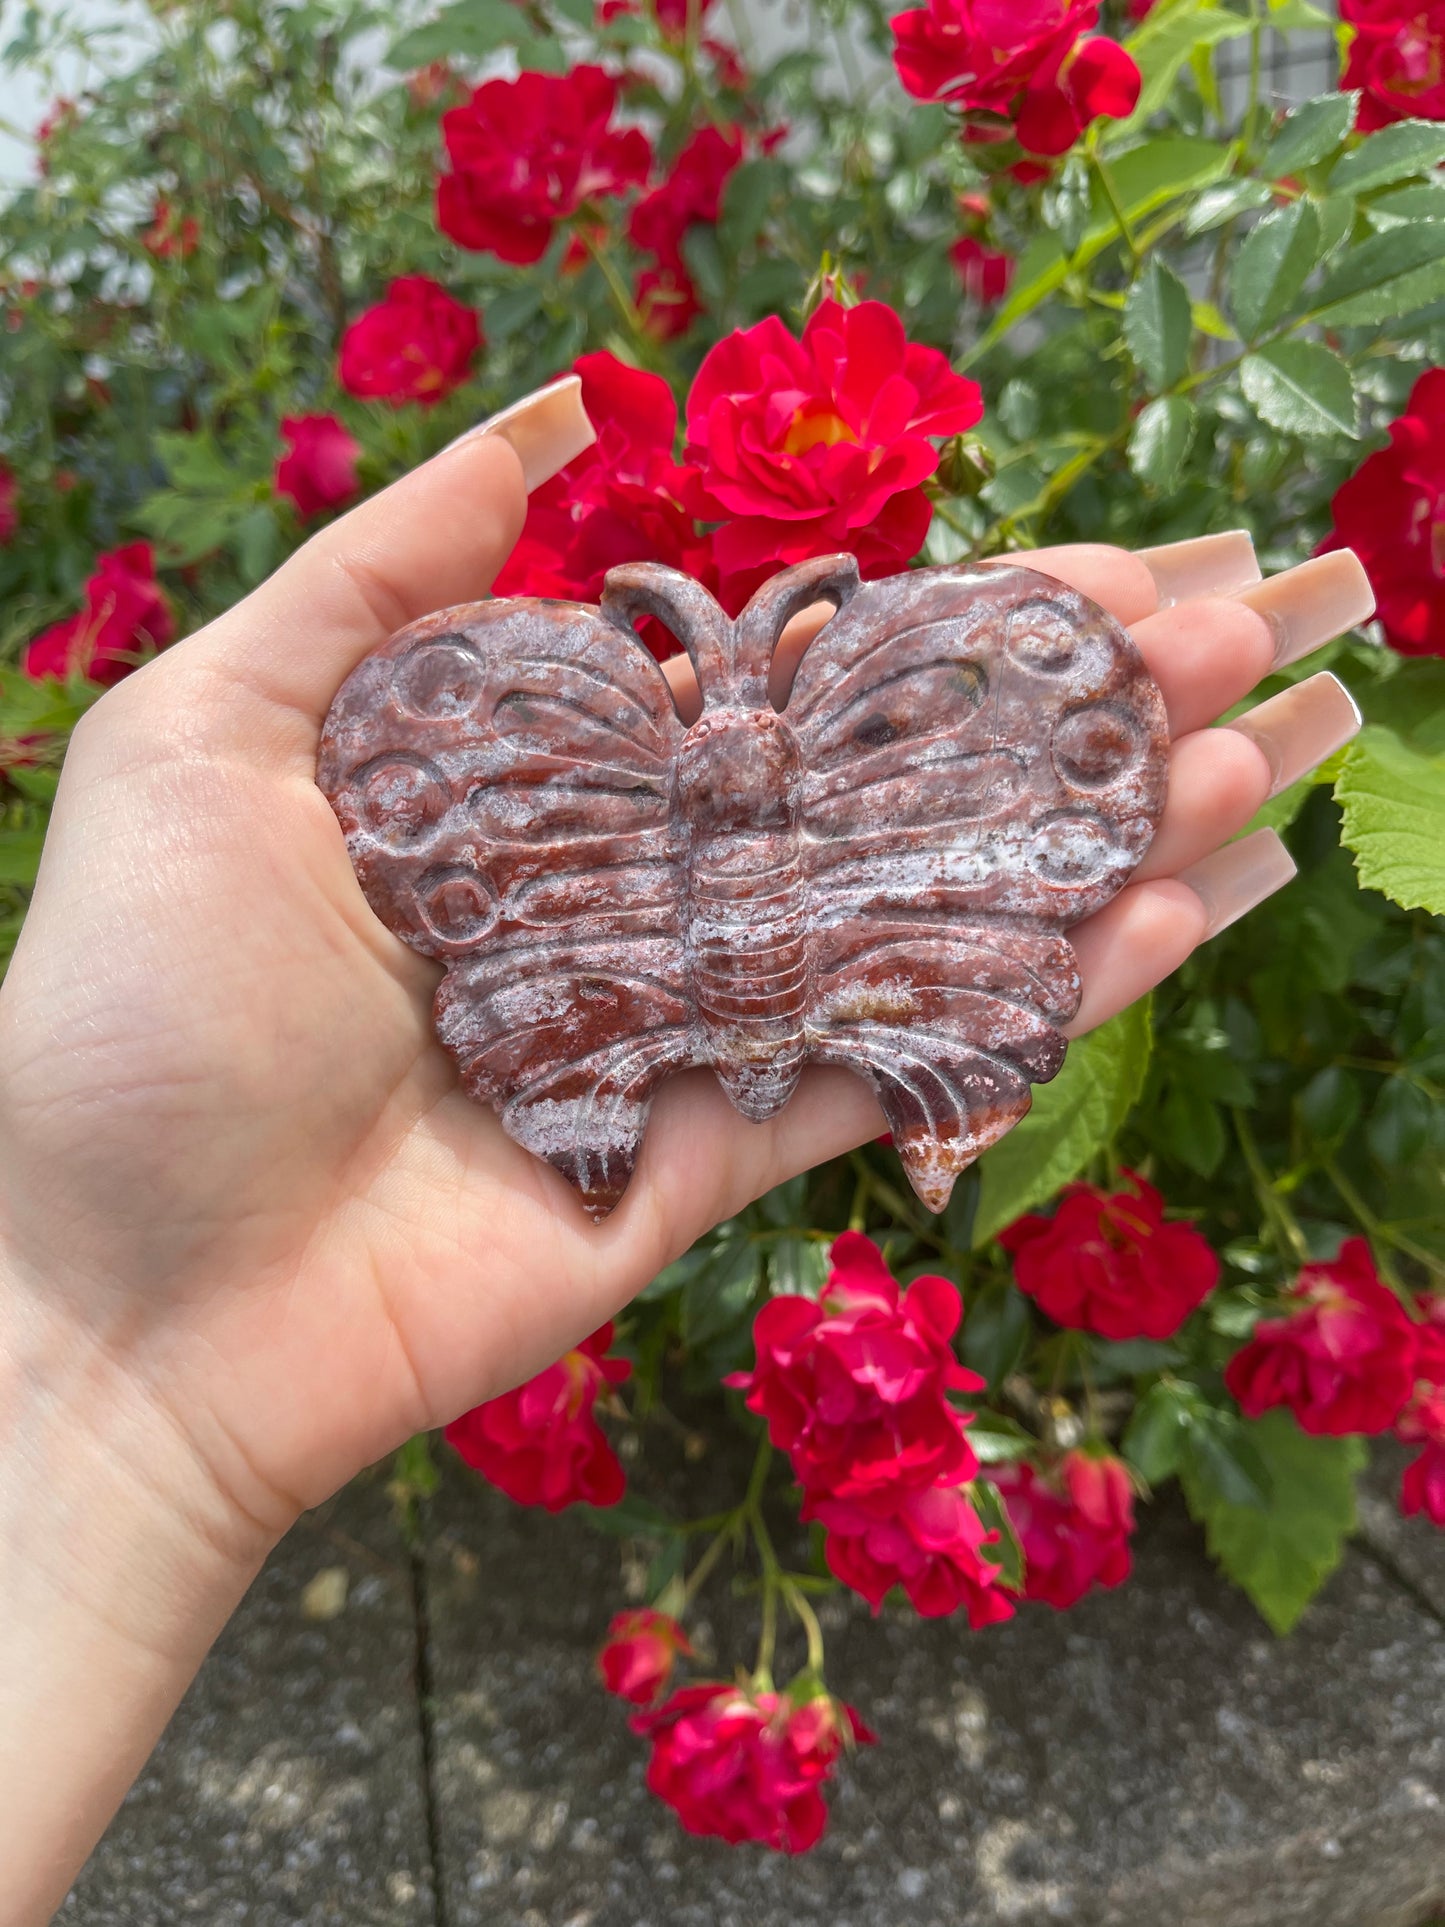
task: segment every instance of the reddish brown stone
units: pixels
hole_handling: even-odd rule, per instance
[[[654,1089],[671,1071],[707,1064],[744,1117],[766,1120],[785,1104],[806,1061],[844,1064],[874,1084],[915,1191],[940,1211],[958,1174],[1028,1110],[1030,1085],[1056,1074],[1080,987],[1065,929],[1112,898],[1150,845],[1165,793],[1167,733],[1162,699],[1128,635],[1093,602],[1047,577],[1011,564],[924,570],[861,585],[851,556],[808,561],[773,578],[734,623],[699,585],[654,563],[612,570],[599,609],[526,598],[468,605],[413,623],[356,667],[327,718],[318,770],[372,909],[403,940],[447,966],[436,995],[436,1025],[470,1096],[493,1105],[510,1135],[561,1170],[599,1219],[619,1200],[635,1163]],[[632,628],[644,613],[660,617],[690,652],[705,698],[701,720],[684,729],[661,671]],[[805,654],[781,715],[767,700],[768,663],[784,623],[818,598],[839,609]]]

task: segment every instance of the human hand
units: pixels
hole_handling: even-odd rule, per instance
[[[634,1182],[612,1219],[594,1228],[558,1176],[511,1142],[491,1113],[465,1100],[430,1023],[437,968],[394,940],[366,908],[314,772],[318,729],[337,686],[359,657],[417,614],[484,594],[519,531],[525,507],[521,463],[506,441],[489,434],[463,442],[328,529],[239,607],[130,677],[90,712],[71,747],[33,908],[0,1002],[0,1173],[13,1292],[30,1295],[73,1348],[155,1408],[240,1515],[272,1533],[386,1449],[537,1370],[616,1310],[698,1234],[774,1183],[876,1134],[882,1123],[870,1090],[845,1072],[816,1070],[772,1124],[744,1123],[705,1072],[663,1087]],[[1291,874],[1283,848],[1269,835],[1220,851],[1269,793],[1352,733],[1353,707],[1333,678],[1317,678],[1254,712],[1251,728],[1205,728],[1274,665],[1281,633],[1289,660],[1370,613],[1369,589],[1353,556],[1337,553],[1260,586],[1246,538],[1226,535],[1143,558],[1096,545],[1040,552],[1027,560],[1097,599],[1132,630],[1165,696],[1173,739],[1169,799],[1155,843],[1127,890],[1072,933],[1085,989],[1074,1035],[1146,992],[1201,940]],[[826,609],[794,624],[775,669],[781,686]],[[668,665],[684,714],[696,695],[688,663]]]

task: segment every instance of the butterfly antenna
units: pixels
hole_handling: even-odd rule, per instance
[[[861,586],[858,564],[853,554],[842,553],[808,560],[777,573],[757,590],[736,621],[735,679],[740,701],[747,707],[759,708],[767,704],[769,675],[775,647],[789,620],[818,601],[830,601],[836,610],[844,607]]]
[[[663,624],[685,648],[696,673],[706,707],[715,707],[735,697],[734,625],[711,594],[690,577],[659,563],[643,561],[616,566],[607,572],[600,601],[601,615],[637,641],[637,619],[650,615]]]

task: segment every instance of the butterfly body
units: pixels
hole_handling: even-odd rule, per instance
[[[851,557],[829,557],[782,572],[732,621],[700,586],[655,564],[630,564],[609,574],[600,609],[522,599],[445,611],[403,631],[354,670],[328,716],[318,771],[371,904],[400,937],[447,967],[436,997],[436,1025],[470,1095],[496,1109],[509,1133],[568,1176],[595,1217],[613,1208],[631,1175],[656,1085],[681,1068],[710,1066],[738,1111],[756,1121],[777,1115],[809,1062],[844,1065],[873,1083],[916,1191],[940,1210],[956,1175],[1028,1109],[1029,1087],[1057,1071],[1080,986],[1065,928],[1110,899],[1148,847],[1164,796],[1163,704],[1126,633],[1078,593],[1015,565],[929,570],[862,585]],[[634,627],[642,614],[660,617],[689,649],[703,694],[702,716],[686,728]],[[806,652],[781,713],[768,700],[770,655],[787,619],[821,597],[839,610]]]

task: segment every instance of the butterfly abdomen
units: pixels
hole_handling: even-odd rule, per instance
[[[674,820],[685,838],[687,877],[686,942],[689,982],[708,1061],[741,1114],[758,1121],[772,1116],[788,1101],[803,1064],[809,983],[800,820],[802,764],[792,731],[774,711],[733,709],[708,712],[688,733],[678,753]]]

